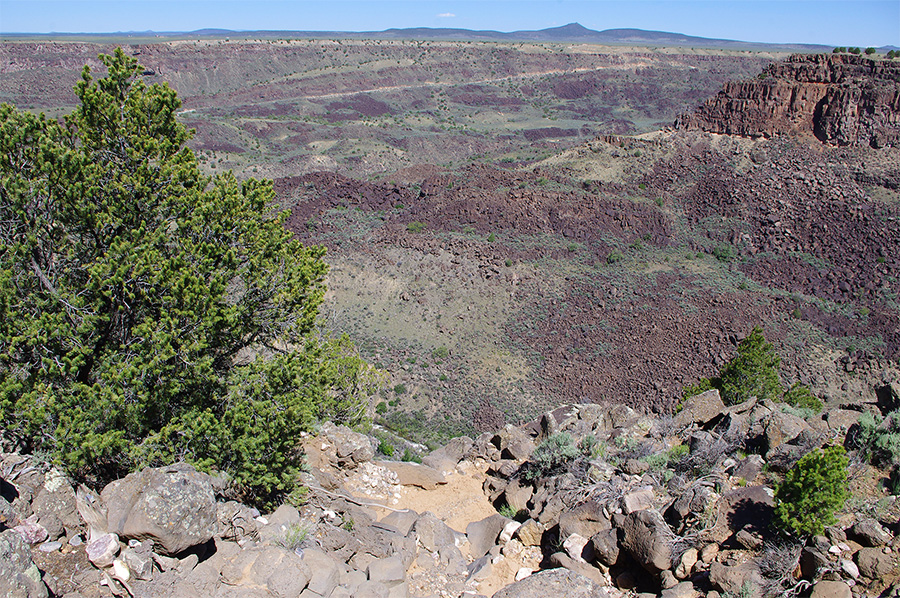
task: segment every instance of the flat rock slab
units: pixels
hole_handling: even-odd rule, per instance
[[[494,598],[607,598],[611,595],[601,586],[582,576],[567,569],[559,568],[539,572],[531,575],[502,589],[494,594]]]
[[[443,474],[433,468],[427,466],[414,463],[387,461],[379,461],[375,464],[382,466],[396,474],[401,485],[408,486],[415,486],[420,487],[426,490],[432,490],[441,484],[445,484],[446,480]]]

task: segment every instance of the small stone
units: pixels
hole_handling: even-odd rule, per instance
[[[97,567],[102,569],[111,566],[119,551],[119,540],[117,535],[112,533],[108,533],[99,536],[87,543],[85,550],[89,560]]]
[[[517,582],[528,577],[533,573],[532,569],[526,567],[522,567],[516,572],[515,579]]]
[[[851,561],[846,559],[842,559],[840,563],[841,569],[845,574],[855,580],[859,577],[860,573],[858,568],[856,564]]]
[[[46,553],[54,552],[58,550],[62,547],[62,543],[58,541],[49,541],[43,543],[39,546],[39,550]]]

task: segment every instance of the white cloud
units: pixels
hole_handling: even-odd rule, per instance
[[[438,18],[452,18],[456,17],[456,15],[452,13],[442,13],[437,15]]]

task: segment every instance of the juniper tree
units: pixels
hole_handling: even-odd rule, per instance
[[[95,81],[87,66],[74,90],[81,103],[61,122],[0,105],[0,423],[9,439],[27,449],[45,451],[80,478],[103,480],[141,466],[183,459],[228,473],[247,496],[260,500],[290,489],[298,462],[294,447],[297,434],[321,417],[353,422],[363,415],[371,372],[346,342],[335,342],[316,335],[317,312],[325,291],[324,247],[302,246],[283,229],[283,216],[268,212],[275,193],[269,181],[239,181],[230,173],[202,176],[194,153],[185,145],[192,134],[175,119],[181,102],[167,85],[146,85],[139,76],[143,68],[119,49],[113,56],[100,56],[108,75]]]

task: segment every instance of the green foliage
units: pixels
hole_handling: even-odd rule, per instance
[[[867,412],[861,415],[858,422],[858,427],[852,440],[852,445],[859,450],[865,459],[878,466],[890,468],[891,472],[888,484],[892,494],[900,494],[900,410],[895,410],[882,419],[871,412]]]
[[[849,53],[858,55],[861,54],[861,49],[858,47],[851,47],[847,49]]]
[[[527,481],[531,481],[558,473],[570,462],[579,456],[579,451],[573,443],[573,438],[567,433],[561,432],[551,436],[539,445],[532,454],[523,474]]]
[[[414,452],[410,448],[406,448],[401,458],[402,461],[406,462],[410,462],[421,463],[423,458]]]
[[[801,458],[792,469],[788,471],[783,482],[777,486],[775,497],[776,503],[774,522],[781,529],[793,534],[814,535],[823,533],[824,527],[835,523],[834,513],[843,506],[849,495],[847,488],[847,469],[848,461],[844,448],[837,446],[830,446],[823,450],[817,450]]]
[[[438,360],[444,360],[449,356],[450,352],[447,347],[442,345],[436,348],[432,351],[432,355],[433,359]]]
[[[424,231],[428,226],[424,223],[419,221],[416,221],[408,223],[407,228],[408,231],[414,233],[420,233]]]
[[[798,382],[793,385],[783,394],[782,401],[793,407],[801,409],[809,409],[817,413],[821,412],[824,406],[821,400],[815,396],[808,387]]]
[[[393,445],[383,440],[379,442],[378,451],[382,454],[388,457],[393,457],[395,449]]]
[[[394,393],[397,395],[402,395],[406,393],[407,389],[405,385],[401,383],[398,383],[393,389]]]
[[[191,134],[175,118],[181,102],[167,85],[144,85],[138,63],[118,49],[113,56],[100,56],[109,73],[95,82],[86,66],[74,91],[81,103],[62,123],[0,105],[0,338],[0,425],[23,449],[45,451],[77,478],[100,483],[142,466],[186,460],[202,468],[227,472],[245,499],[262,504],[293,490],[299,465],[293,439],[323,417],[352,424],[362,418],[377,377],[345,339],[330,340],[317,333],[316,320],[325,289],[324,247],[304,247],[283,228],[284,215],[268,212],[274,195],[270,181],[238,180],[230,173],[202,176],[195,154],[186,146]]]
[[[495,242],[496,238],[495,234],[492,232],[488,235],[487,240],[487,241],[492,243]]]
[[[718,387],[714,380],[707,378],[703,378],[696,384],[683,386],[682,395],[682,399],[678,406],[677,410],[680,411],[684,404],[684,401],[714,388]]]
[[[868,55],[872,55],[876,53],[876,49],[873,47],[867,47],[865,50],[865,54]]]
[[[781,359],[774,353],[772,345],[765,341],[761,328],[756,326],[747,337],[740,342],[737,349],[738,355],[724,366],[720,374],[722,398],[726,405],[734,405],[745,401],[754,396],[761,400],[769,399],[778,401],[783,391],[778,372]]]
[[[735,249],[730,245],[721,245],[716,247],[712,250],[712,254],[717,260],[724,262],[729,262],[733,260],[737,255]]]
[[[618,262],[622,260],[624,256],[621,252],[617,250],[613,250],[607,255],[606,262],[609,264],[613,264]]]

